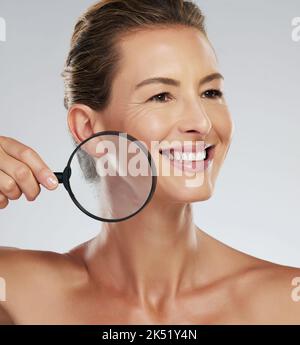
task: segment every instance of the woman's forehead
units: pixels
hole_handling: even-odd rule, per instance
[[[145,59],[147,55],[151,57],[157,55],[161,57],[164,55],[171,55],[175,53],[179,55],[184,53],[193,55],[197,54],[202,55],[209,54],[212,49],[207,39],[200,31],[193,28],[181,28],[177,29],[173,28],[171,29],[154,29],[142,30],[135,33],[127,35],[126,38],[122,39],[120,44],[125,60],[130,60],[140,58]]]
[[[125,77],[129,75],[138,77],[148,75],[153,75],[163,72],[167,73],[170,72],[175,73],[183,68],[200,68],[204,71],[216,69],[217,64],[215,54],[210,44],[204,35],[200,31],[193,28],[185,29],[159,29],[145,30],[129,35],[121,41],[121,70]]]

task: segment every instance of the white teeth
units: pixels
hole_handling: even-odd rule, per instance
[[[166,154],[170,160],[186,161],[200,161],[205,159],[206,157],[206,150],[202,151],[200,151],[196,153],[190,152],[189,153],[185,152],[181,153],[182,152],[175,151],[173,156],[172,152],[167,152],[163,153]]]
[[[206,150],[202,151],[201,151],[196,154],[196,160],[202,160],[206,159]]]

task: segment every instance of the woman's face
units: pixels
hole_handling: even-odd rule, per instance
[[[99,117],[106,130],[117,130],[125,132],[144,142],[154,158],[158,172],[157,188],[154,197],[171,202],[188,202],[206,200],[211,196],[217,176],[229,148],[233,132],[233,123],[224,99],[219,91],[223,92],[223,80],[220,76],[214,51],[202,33],[196,29],[183,27],[164,28],[140,31],[125,37],[120,44],[122,55],[120,69],[113,82],[111,103]],[[171,148],[180,146],[182,152],[187,151],[190,144],[197,144],[196,151],[203,149],[205,144],[215,144],[214,155],[210,165],[205,170],[193,172],[187,171],[188,162],[184,163],[181,169],[174,166],[166,155],[158,153],[161,148]],[[178,81],[178,86],[175,82],[167,83],[160,82],[146,83],[140,87],[136,86],[146,79],[159,77],[171,79]],[[204,81],[204,78],[213,74],[215,76]],[[203,161],[199,161],[198,165],[203,167]],[[167,154],[171,151],[163,151]]]

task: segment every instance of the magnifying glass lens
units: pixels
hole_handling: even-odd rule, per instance
[[[125,133],[117,132],[114,134],[102,134],[106,132],[100,132],[99,134],[82,143],[78,148],[69,165],[71,173],[69,180],[69,186],[71,190],[71,197],[84,212],[95,218],[105,221],[118,221],[129,218],[134,215],[142,209],[150,199],[154,191],[156,179],[155,178],[155,168],[149,152],[143,144],[132,137]]]

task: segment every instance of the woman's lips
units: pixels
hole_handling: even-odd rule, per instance
[[[215,145],[212,145],[206,149],[206,159],[204,160],[198,161],[194,160],[190,161],[179,161],[175,159],[173,160],[169,159],[168,155],[163,153],[164,152],[160,152],[162,156],[164,156],[171,164],[173,166],[181,171],[186,172],[200,172],[206,170],[210,165],[214,157],[215,151]]]

